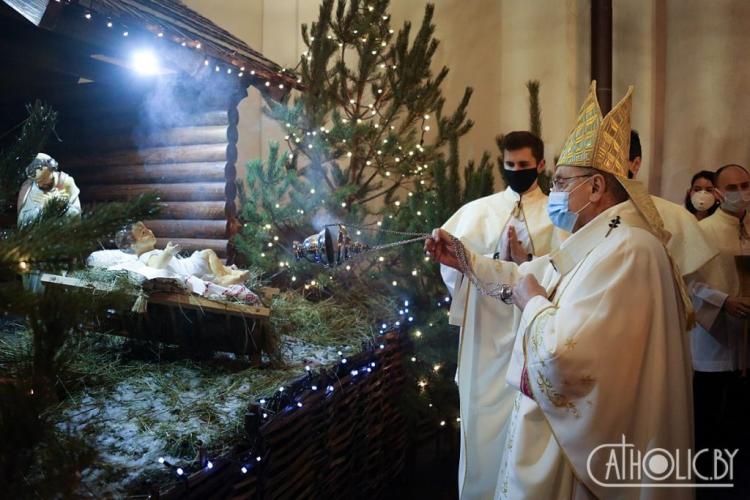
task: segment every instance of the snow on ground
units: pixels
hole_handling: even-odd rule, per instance
[[[173,472],[159,462],[160,457],[173,464],[187,466],[196,459],[195,450],[199,441],[212,453],[218,454],[229,449],[242,433],[243,416],[249,404],[268,394],[278,385],[296,378],[304,371],[304,365],[327,365],[339,360],[338,348],[325,348],[290,337],[283,337],[281,348],[288,369],[282,370],[247,368],[234,372],[215,368],[216,359],[211,365],[183,360],[169,363],[140,363],[134,374],[112,385],[87,388],[75,394],[58,409],[58,428],[86,438],[101,453],[97,465],[83,472],[84,491],[99,497],[121,497],[128,494],[142,494],[148,492],[148,484],[153,481],[163,485],[176,478]],[[224,360],[231,361],[231,356],[224,355]]]

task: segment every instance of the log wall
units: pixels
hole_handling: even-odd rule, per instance
[[[240,227],[236,220],[236,177],[238,104],[245,91],[241,88],[197,106],[185,93],[185,108],[162,120],[149,107],[154,101],[149,96],[149,88],[118,95],[116,88],[109,92],[100,85],[79,85],[78,91],[65,92],[52,104],[58,109],[61,120],[57,130],[62,142],[50,145],[49,152],[59,161],[61,169],[73,176],[81,192],[81,201],[86,211],[97,204],[128,200],[140,194],[153,191],[158,193],[164,208],[155,220],[146,222],[154,232],[160,246],[169,241],[181,244],[185,252],[206,248],[212,248],[223,257],[233,257],[228,251],[228,240]]]

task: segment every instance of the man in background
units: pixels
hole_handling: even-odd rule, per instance
[[[746,215],[750,204],[750,174],[743,166],[731,164],[719,168],[715,175],[716,192],[721,202],[720,208],[716,212],[699,223],[707,238],[716,244],[720,251],[719,255],[697,273],[692,289],[696,313],[696,325],[692,332],[692,348],[694,371],[694,392],[697,448],[728,446],[733,443],[722,441],[722,436],[729,436],[727,429],[727,418],[739,404],[730,396],[731,389],[737,385],[739,370],[746,367],[748,361],[747,322],[750,317],[750,299],[742,297],[742,280],[735,262],[735,256],[750,256],[750,221]]]

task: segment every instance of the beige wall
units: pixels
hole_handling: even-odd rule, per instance
[[[750,166],[750,142],[745,122],[750,115],[750,64],[746,63],[750,47],[750,0],[615,0],[614,5],[614,49],[613,72],[614,100],[623,95],[628,84],[635,84],[633,126],[640,131],[644,150],[643,182],[650,182],[653,191],[678,202],[693,172],[732,161]],[[548,160],[551,164],[571,126],[589,81],[589,0],[436,0],[436,36],[442,41],[434,61],[436,68],[446,64],[451,70],[444,87],[448,109],[455,106],[467,85],[475,88],[468,115],[477,123],[461,144],[463,159],[478,158],[487,149],[495,156],[494,137],[499,133],[528,127],[526,80],[541,80],[542,125]],[[294,66],[304,48],[299,29],[301,23],[315,20],[319,3],[315,0],[185,0],[186,4],[218,23],[282,66]],[[261,117],[258,95],[254,90],[241,106],[240,164],[266,150],[268,140],[282,137],[279,127]],[[392,0],[393,27],[399,26],[406,20],[419,24],[425,4],[422,0]]]

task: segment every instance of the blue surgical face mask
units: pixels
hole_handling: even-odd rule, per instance
[[[730,212],[738,213],[746,210],[750,201],[750,192],[746,191],[729,191],[723,193],[724,200],[721,205],[724,209]]]
[[[571,191],[552,191],[549,195],[547,209],[548,215],[553,225],[565,231],[572,233],[576,222],[580,213],[592,203],[590,202],[574,213],[569,210],[569,202],[570,194],[578,189],[591,179],[590,176],[586,181],[582,182]]]

